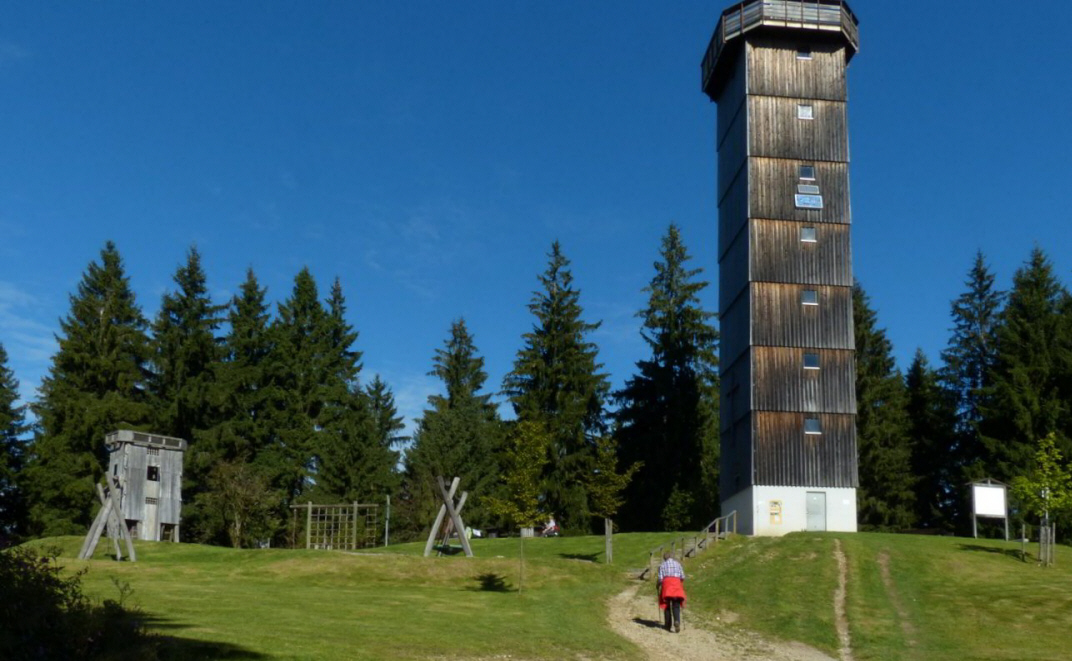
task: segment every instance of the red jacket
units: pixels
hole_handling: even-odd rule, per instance
[[[659,596],[659,607],[664,610],[667,606],[667,600],[673,598],[677,598],[681,599],[681,604],[684,608],[686,597],[683,582],[680,578],[672,577],[667,577],[663,579]]]

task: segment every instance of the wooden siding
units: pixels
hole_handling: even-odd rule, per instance
[[[754,473],[753,460],[752,425],[750,415],[746,415],[720,434],[720,496],[723,501],[743,489],[752,485]]]
[[[720,149],[727,131],[739,116],[743,120],[745,116],[745,107],[744,103],[747,90],[747,79],[745,71],[745,58],[739,58],[731,71],[731,75],[727,80],[718,104],[716,135],[716,144]]]
[[[179,524],[181,513],[181,490],[183,453],[161,449],[160,456],[160,493],[158,515],[158,524]]]
[[[789,347],[754,347],[751,352],[750,362],[753,381],[752,409],[767,411],[802,411],[814,413],[822,412],[852,414],[856,413],[854,355],[852,350],[829,350]],[[820,369],[804,369],[803,364],[804,352],[818,353]]]
[[[145,486],[147,470],[147,447],[128,443],[124,443],[120,451],[126,454],[126,474],[122,478],[124,485],[123,514],[126,519],[140,521],[145,518]]]
[[[721,256],[719,262],[719,310],[720,314],[747,288],[751,271],[749,262],[750,244],[748,231],[740,231],[735,237],[729,247]]]
[[[755,281],[843,286],[851,287],[853,283],[851,259],[849,226],[843,225],[766,220],[752,220],[749,224],[749,240],[750,256],[747,263],[749,267],[748,279]],[[815,228],[816,242],[800,241],[801,229],[806,226]],[[741,267],[739,261],[734,260],[733,267]]]
[[[720,375],[721,384],[720,395],[720,430],[725,430],[742,417],[748,414],[752,407],[751,402],[752,383],[751,376],[751,361],[747,353],[743,353],[731,364],[726,366]]]
[[[747,61],[748,90],[750,94],[845,101],[847,96],[845,48],[843,44],[828,42],[817,42],[810,38],[803,40],[781,37],[757,37],[748,39],[743,60]],[[812,57],[809,61],[797,58],[797,46],[806,43],[811,49]]]
[[[720,337],[720,369],[726,369],[742,354],[748,349],[750,342],[750,328],[749,315],[751,286],[739,295],[720,315],[719,323]]]
[[[749,193],[749,213],[750,217],[805,221],[815,223],[849,223],[851,218],[849,195],[848,164],[843,162],[813,161],[794,159],[777,159],[761,157],[751,157],[748,163]],[[818,185],[823,202],[823,209],[800,209],[796,207],[794,196],[797,192],[797,185],[802,184]],[[798,168],[803,164],[814,165],[816,176],[814,181],[800,181]]]
[[[779,158],[845,162],[849,160],[846,106],[844,102],[748,95],[749,155]],[[813,105],[814,119],[804,120],[797,118],[797,107],[799,103],[809,103]]]
[[[852,318],[851,287],[807,286],[791,284],[753,283],[750,288],[750,297],[753,317],[751,339],[754,345],[810,347],[832,349],[854,349]],[[816,289],[818,297],[818,305],[802,305],[801,292],[805,289]]]
[[[718,149],[718,199],[720,204],[727,194],[728,189],[738,180],[744,178],[744,169],[747,164],[747,116],[742,112],[730,127]]]
[[[746,171],[742,168],[738,176],[719,203],[719,260],[724,252],[731,244],[738,233],[746,227],[748,216],[747,212],[748,196],[748,183]]]
[[[754,440],[755,484],[781,486],[858,487],[855,429],[855,415],[818,414],[823,430],[821,434],[805,434],[803,427],[804,414],[787,412],[753,412]]]

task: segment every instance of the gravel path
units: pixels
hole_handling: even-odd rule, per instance
[[[836,661],[831,657],[803,643],[771,641],[757,634],[727,625],[726,621],[736,619],[728,613],[715,622],[698,621],[688,608],[683,613],[681,634],[672,634],[661,627],[661,613],[656,606],[653,583],[643,582],[630,587],[610,600],[608,612],[609,626],[616,632],[645,650],[648,659],[655,661],[681,661],[685,659],[702,659],[715,661]]]

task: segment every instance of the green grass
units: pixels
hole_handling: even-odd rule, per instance
[[[326,551],[278,550],[241,551],[188,544],[137,543],[138,563],[111,562],[104,542],[91,562],[74,560],[82,538],[60,538],[41,542],[60,546],[69,569],[88,568],[84,581],[88,595],[117,598],[116,582],[133,587],[130,602],[144,612],[161,639],[162,658],[309,659],[391,659],[479,657],[636,659],[641,652],[605,626],[605,602],[647,564],[649,550],[674,538],[671,534],[624,534],[615,536],[615,565],[604,565],[601,536],[526,540],[524,591],[519,596],[519,539],[473,540],[476,559],[457,555],[423,559],[423,543],[396,545],[357,555]],[[1017,544],[991,540],[875,534],[797,533],[781,538],[734,538],[686,562],[691,617],[729,622],[784,640],[798,640],[835,654],[837,643],[831,597],[838,582],[833,547],[839,539],[849,564],[847,607],[854,654],[859,661],[913,659],[1048,660],[1072,657],[1072,549],[1058,548],[1058,566],[1046,569],[1019,560]],[[882,564],[888,567],[889,584],[883,580]]]
[[[136,542],[137,563],[114,563],[105,539],[91,561],[74,560],[82,540],[74,537],[46,539],[41,544],[58,545],[68,569],[89,568],[83,580],[86,593],[97,598],[117,598],[116,581],[134,588],[128,603],[141,609],[161,638],[164,658],[379,659],[485,657],[510,654],[515,658],[639,658],[639,650],[605,628],[605,601],[624,587],[626,570],[636,571],[647,563],[649,549],[671,539],[667,533],[616,536],[614,566],[602,565],[603,538],[526,539],[523,593],[519,594],[519,539],[474,540],[475,559],[457,555],[423,559],[423,544],[398,545],[358,555],[337,552],[294,550],[235,550],[201,545]]]
[[[847,609],[854,656],[858,661],[913,659],[963,660],[1068,659],[1072,656],[1072,551],[1058,548],[1058,566],[1045,568],[1019,560],[1019,543],[992,540],[883,534],[794,534],[780,538],[736,539],[695,560],[691,566],[690,596],[693,606],[706,616],[736,619],[739,625],[785,640],[799,640],[834,654],[838,647],[831,598],[837,583],[837,569],[833,554],[834,539],[840,539],[849,564]],[[890,585],[883,580],[880,558],[886,556]]]

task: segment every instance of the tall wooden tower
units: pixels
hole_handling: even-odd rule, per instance
[[[855,387],[847,117],[846,65],[858,49],[858,22],[847,4],[838,0],[746,0],[723,12],[702,63],[703,91],[719,105],[717,121],[721,348],[721,494],[723,515],[737,510],[739,530],[751,534],[776,535],[799,530],[856,531],[856,488],[858,484],[855,423]]]

